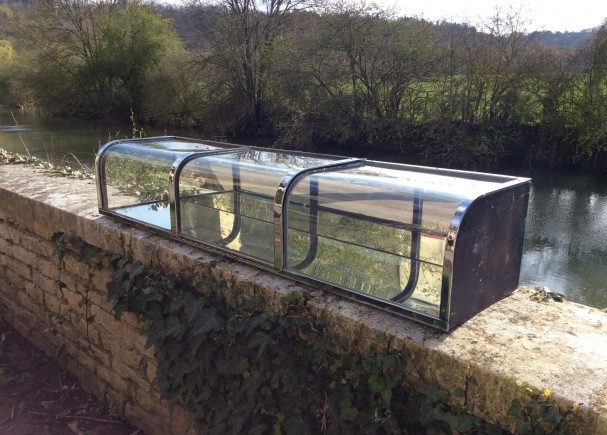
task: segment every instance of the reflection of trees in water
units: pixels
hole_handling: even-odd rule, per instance
[[[546,285],[564,293],[572,300],[600,307],[607,307],[607,178],[598,174],[570,174],[559,172],[540,172],[533,175],[533,184],[530,198],[524,249],[521,283],[532,282],[538,285]]]

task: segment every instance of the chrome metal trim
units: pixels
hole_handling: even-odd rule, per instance
[[[286,233],[287,225],[286,204],[291,191],[296,181],[305,176],[321,172],[326,172],[334,170],[340,170],[363,166],[367,159],[346,159],[296,171],[286,174],[282,179],[277,189],[274,202],[274,264],[275,268],[281,271],[285,268],[286,256],[286,241],[284,237]]]
[[[466,212],[475,199],[467,198],[461,201],[452,218],[445,243],[443,262],[443,271],[441,288],[440,317],[449,322],[451,307],[451,296],[453,269],[454,255],[457,236],[461,223]]]
[[[108,142],[101,147],[97,153],[95,161],[95,171],[96,185],[98,197],[98,207],[100,211],[108,208],[107,193],[107,186],[105,176],[105,170],[106,154],[110,147],[121,141],[117,140],[112,141]]]
[[[416,289],[419,276],[420,261],[419,256],[421,248],[421,230],[423,211],[423,189],[418,188],[414,188],[413,209],[412,224],[417,226],[417,229],[411,231],[410,263],[410,271],[407,283],[400,294],[390,299],[395,302],[401,303],[410,298]]]

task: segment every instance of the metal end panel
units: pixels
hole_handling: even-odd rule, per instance
[[[448,320],[451,327],[461,324],[490,305],[507,296],[518,286],[521,262],[530,183],[525,182],[506,190],[497,191],[478,198],[470,204],[462,217],[457,233],[457,239],[452,252],[452,270]]]

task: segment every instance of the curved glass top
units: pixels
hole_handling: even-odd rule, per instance
[[[472,199],[499,189],[506,183],[512,182],[516,178],[479,174],[470,179],[455,171],[416,172],[413,167],[402,165],[388,165],[370,161],[360,167],[342,170],[338,168],[333,171],[313,175],[319,184],[317,200],[319,205],[338,209],[343,213],[350,213],[358,216],[400,224],[412,224],[412,211],[414,195],[420,195],[423,199],[423,213],[421,221],[415,225],[431,234],[436,233],[446,235],[456,211],[463,199]],[[307,188],[298,183],[299,188],[295,187],[292,194],[300,197]]]

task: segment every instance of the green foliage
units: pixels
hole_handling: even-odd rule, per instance
[[[108,112],[126,112],[130,109],[139,112],[144,103],[146,86],[149,76],[165,53],[179,43],[172,24],[155,13],[151,7],[138,1],[130,1],[122,3],[73,0],[60,0],[52,3],[41,3],[26,16],[20,19],[19,31],[22,41],[34,54],[31,67],[28,72],[38,101],[57,111],[85,111],[89,113]]]
[[[549,434],[564,435],[567,433],[563,427],[563,424],[566,420],[567,415],[575,411],[579,408],[579,404],[575,404],[568,410],[562,411],[557,403],[549,397],[552,395],[549,389],[537,394],[528,388],[526,388],[522,399],[514,399],[508,411],[508,415],[512,416],[515,420],[516,424],[514,433],[517,435],[542,435]],[[522,390],[522,383],[517,380],[517,384]]]
[[[321,338],[326,326],[323,320],[310,314],[304,299],[297,295],[287,298],[279,314],[263,312],[261,298],[248,299],[234,307],[226,306],[220,295],[228,290],[220,283],[212,280],[197,283],[209,291],[204,295],[197,294],[188,283],[159,273],[148,271],[139,263],[116,257],[111,262],[117,271],[108,286],[108,297],[115,302],[115,310],[118,318],[125,309],[144,316],[149,346],[156,346],[158,362],[157,384],[170,403],[181,403],[189,409],[200,428],[207,427],[211,433],[266,433],[272,430],[309,433],[317,430],[322,419],[328,427],[353,427],[353,418],[359,414],[350,386],[367,392],[363,402],[371,403],[374,414],[365,415],[367,429],[382,427],[391,399],[391,392],[401,376],[398,369],[402,364],[402,356],[397,353],[383,357],[373,353],[364,359],[360,356],[337,362],[327,340]],[[375,375],[367,375],[368,366],[374,364],[382,366]],[[333,417],[343,415],[346,421],[341,423]],[[340,382],[330,382],[331,375],[336,375]],[[332,393],[333,402],[328,403],[327,394]]]
[[[179,403],[188,409],[199,430],[206,433],[330,433],[401,433],[408,427],[436,425],[437,402],[447,397],[433,395],[419,407],[419,397],[408,392],[404,378],[405,352],[393,348],[385,336],[378,336],[375,348],[363,355],[331,335],[324,319],[312,313],[303,294],[293,293],[285,297],[279,311],[271,313],[264,310],[264,300],[260,297],[245,297],[212,278],[166,276],[158,269],[149,269],[128,257],[112,256],[113,277],[108,286],[108,299],[113,301],[117,319],[126,311],[136,313],[143,321],[148,346],[154,346],[158,363],[156,382],[165,398],[172,404]],[[465,414],[462,409],[452,413],[446,404],[441,403],[441,425],[461,430],[484,426],[483,422]],[[420,410],[427,415],[423,420],[416,418]],[[239,302],[227,304],[225,298]]]
[[[0,164],[26,164],[36,166],[42,168],[51,174],[59,176],[66,176],[75,177],[83,179],[92,179],[93,175],[89,168],[83,166],[79,169],[75,169],[68,165],[58,163],[56,164],[48,161],[42,160],[34,156],[10,152],[0,147]]]
[[[452,407],[449,395],[434,384],[429,384],[424,395],[410,391],[405,376],[406,352],[395,348],[385,334],[377,335],[374,347],[363,353],[357,351],[356,339],[346,342],[333,336],[324,318],[314,314],[307,304],[307,295],[295,292],[286,295],[277,311],[269,312],[264,309],[264,297],[246,295],[212,278],[184,273],[178,276],[167,275],[158,267],[147,267],[132,257],[108,253],[90,245],[79,237],[57,232],[53,235],[60,270],[68,252],[91,266],[89,278],[93,277],[97,270],[110,265],[113,277],[107,284],[108,300],[113,302],[117,320],[127,311],[136,314],[143,323],[142,331],[147,337],[146,347],[154,346],[158,366],[155,381],[163,396],[172,405],[184,405],[199,433],[352,433],[503,434],[503,430],[467,413],[468,387],[476,383],[471,376],[457,393],[464,402]],[[525,397],[513,401],[509,413],[516,422],[516,434],[562,434],[567,415],[580,407],[577,403],[564,413],[551,399],[549,389],[537,395],[527,388]],[[154,260],[153,249],[147,248],[143,254]],[[86,307],[89,301],[85,293],[79,307]],[[87,325],[95,320],[87,318]]]
[[[420,424],[430,433],[437,434],[478,433],[481,428],[483,433],[498,435],[505,432],[500,428],[482,421],[466,412],[465,406],[452,407],[445,404],[449,402],[449,395],[445,392],[441,390],[434,384],[430,384],[427,389],[426,394],[418,397],[418,404],[420,412]]]

